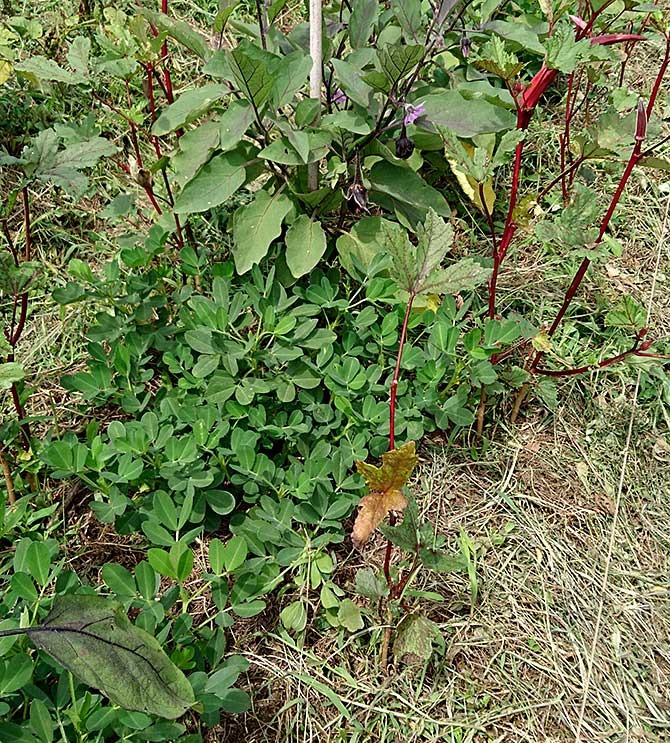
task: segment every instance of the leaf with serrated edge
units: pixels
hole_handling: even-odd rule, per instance
[[[483,267],[472,259],[466,258],[446,268],[433,271],[422,284],[420,291],[424,293],[453,294],[461,291],[473,289],[484,282],[490,275],[490,269]]]
[[[424,224],[417,227],[416,232],[418,240],[417,254],[418,262],[418,270],[415,289],[416,293],[424,291],[424,283],[436,269],[438,269],[442,261],[452,246],[454,234],[453,229],[450,224],[446,223],[433,209],[429,209]]]
[[[382,232],[385,244],[392,260],[391,276],[401,289],[412,292],[416,278],[416,261],[415,250],[404,231],[391,229],[386,223],[382,223]]]
[[[406,484],[418,461],[415,449],[415,443],[411,441],[382,455],[382,466],[378,467],[362,461],[356,462],[357,471],[363,476],[370,492],[362,498],[359,504],[359,511],[353,528],[352,537],[355,546],[360,549],[367,541],[369,537],[390,511],[402,511],[408,503],[400,489]]]

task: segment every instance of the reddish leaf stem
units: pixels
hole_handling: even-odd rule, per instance
[[[553,370],[541,368],[535,368],[535,373],[556,378],[569,376],[573,376],[603,368],[610,366],[623,360],[629,356],[635,356],[659,358],[665,358],[665,356],[660,354],[648,354],[644,351],[652,345],[651,341],[642,341],[641,335],[637,335],[633,345],[630,349],[601,361],[597,363],[569,369],[561,370]]]
[[[407,303],[405,315],[402,327],[401,334],[394,373],[391,383],[390,392],[390,420],[389,443],[389,450],[395,449],[395,422],[396,402],[397,388],[399,379],[400,367],[409,321],[411,311],[416,294],[413,290],[409,296]]]
[[[406,338],[410,315],[416,294],[411,290],[407,303],[399,344],[394,372],[390,388],[389,444],[389,450],[395,449],[395,419],[397,390],[400,372],[401,361]],[[391,592],[393,592],[393,582],[390,572],[390,565],[393,546],[391,541],[387,539],[383,568],[384,575]],[[388,518],[392,527],[395,523],[395,517],[392,512]]]

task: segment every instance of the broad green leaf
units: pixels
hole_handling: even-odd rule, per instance
[[[455,294],[462,291],[472,290],[486,281],[491,273],[491,269],[483,267],[473,259],[465,258],[450,266],[433,272],[424,282],[421,289],[422,293],[447,294]]]
[[[103,137],[94,137],[69,145],[57,153],[54,163],[55,168],[63,166],[79,169],[87,168],[95,166],[101,158],[111,156],[117,152],[117,147],[107,139]],[[37,172],[49,176],[50,170],[43,171],[39,168]]]
[[[380,217],[364,217],[354,225],[349,233],[342,234],[337,240],[336,245],[341,264],[350,275],[356,278],[357,274],[354,263],[358,263],[363,270],[367,271],[376,257],[382,252],[386,252],[385,241],[385,230],[402,232],[402,228],[397,223],[386,220]]]
[[[227,86],[220,84],[210,83],[199,87],[190,89],[178,96],[174,102],[163,109],[152,128],[152,133],[157,136],[161,136],[176,130],[193,121],[203,114],[215,103],[223,98],[229,92]]]
[[[360,114],[354,111],[349,110],[345,110],[323,116],[321,120],[321,127],[330,128],[334,127],[343,131],[358,134],[368,134],[372,129],[372,125],[370,121]]]
[[[349,20],[349,38],[352,49],[358,49],[366,46],[373,27],[377,19],[379,11],[379,4],[377,0],[353,0],[351,7],[352,11]]]
[[[370,99],[373,91],[371,87],[362,80],[362,70],[346,60],[333,59],[331,62],[335,71],[336,82],[339,86],[353,102],[364,108],[368,107],[370,103]]]
[[[327,154],[327,148],[331,138],[328,132],[305,133],[301,132],[293,132],[291,137],[280,137],[272,142],[258,153],[259,157],[275,162],[290,165],[299,165],[320,160]],[[307,137],[307,154],[305,157],[302,138]],[[303,152],[298,152],[291,139],[300,147]]]
[[[482,30],[495,33],[503,39],[514,42],[520,46],[523,50],[533,52],[539,55],[544,55],[544,49],[539,39],[540,34],[546,34],[548,27],[546,23],[539,23],[535,19],[535,25],[531,26],[522,19],[518,18],[510,21],[498,20],[490,21],[484,25]],[[574,40],[574,31],[571,32]]]
[[[440,268],[441,263],[451,246],[453,239],[453,228],[429,208],[425,222],[416,229],[418,245],[414,246],[403,232],[393,232],[385,228],[386,246],[392,258],[392,275],[398,286],[413,295],[422,293],[447,294],[473,288],[486,279],[491,272],[471,259],[463,259],[446,269]]]
[[[509,81],[516,77],[524,67],[523,63],[519,61],[516,55],[508,51],[505,44],[500,35],[493,35],[479,50],[478,57],[474,62],[475,66],[479,69],[489,72],[505,80]]]
[[[234,149],[241,140],[255,117],[254,111],[252,105],[247,101],[233,101],[219,119],[220,149],[225,152]]]
[[[18,362],[8,362],[0,364],[0,389],[10,389],[14,383],[19,382],[25,378],[25,372],[22,365]]]
[[[195,176],[198,171],[209,159],[213,151],[219,147],[220,127],[217,121],[208,121],[198,125],[195,129],[186,132],[179,138],[179,149],[171,156],[171,164],[176,182],[182,187]],[[222,147],[224,151],[231,148]]]
[[[228,56],[230,66],[236,82],[248,100],[252,102],[259,110],[268,98],[273,89],[274,79],[265,61],[254,58],[238,47],[230,52]]]
[[[379,60],[382,70],[392,86],[397,85],[397,83],[410,73],[422,58],[424,51],[424,47],[420,45],[396,45],[383,48],[378,52]]]
[[[175,198],[174,211],[178,214],[183,214],[206,211],[223,203],[244,183],[246,175],[245,164],[245,158],[239,154],[234,152],[218,155],[200,169],[193,179],[186,184],[179,195]]]
[[[241,0],[219,0],[219,9],[214,19],[212,26],[214,33],[221,34],[224,29],[228,19]]]
[[[515,117],[511,111],[482,99],[468,100],[457,91],[444,91],[446,92],[428,95],[420,101],[425,106],[425,114],[422,119],[437,128],[442,127],[465,139],[471,138],[484,133],[491,133],[513,129],[515,125]]]
[[[432,570],[439,572],[459,572],[467,570],[467,562],[462,553],[456,554],[451,554],[439,549],[427,548],[422,547],[419,551],[419,559],[424,566]]]
[[[454,232],[452,226],[438,215],[433,209],[429,209],[424,223],[417,226],[416,231],[418,242],[417,248],[418,268],[417,280],[420,285],[442,262],[452,247]]]
[[[435,189],[426,183],[424,179],[412,170],[408,168],[394,165],[386,161],[379,161],[372,168],[369,175],[371,191],[378,191],[401,203],[409,204],[425,214],[430,207],[439,214],[446,217],[450,214],[450,209],[444,197]]]
[[[52,60],[40,55],[36,55],[14,65],[15,71],[31,74],[41,80],[73,84],[84,82],[86,78],[80,74],[66,70]]]
[[[103,692],[115,704],[129,710],[135,710],[171,719],[181,716],[194,702],[193,690],[184,675],[170,660],[157,640],[142,629],[132,625],[123,611],[121,605],[98,596],[70,594],[58,597],[51,612],[43,625],[27,629],[26,633],[36,646],[51,656],[84,683]]]
[[[212,54],[211,48],[203,36],[197,31],[184,21],[176,20],[169,15],[140,6],[135,10],[160,31],[165,33],[193,52],[205,62]]]
[[[554,29],[553,34],[545,42],[547,58],[546,63],[548,68],[555,69],[566,74],[573,72],[579,64],[587,59],[591,48],[590,39],[575,40],[574,29],[567,23],[559,23]]]
[[[266,190],[262,189],[256,193],[253,201],[248,204],[237,209],[233,216],[233,254],[236,268],[239,274],[246,273],[266,255],[270,245],[281,233],[282,222],[289,212],[292,206],[291,201],[281,193],[270,195]]]
[[[308,215],[303,214],[293,223],[287,232],[285,237],[286,249],[286,262],[293,276],[297,278],[308,273],[316,266],[326,250],[326,237],[320,222],[311,220]]]
[[[287,165],[299,165],[304,163],[305,161],[289,141],[287,137],[280,137],[272,142],[258,153],[261,158],[271,161]]]
[[[391,7],[402,29],[405,40],[410,43],[418,43],[419,39],[418,31],[420,30],[422,25],[421,10],[421,0],[392,0]]]
[[[372,568],[362,568],[357,571],[355,581],[355,590],[358,595],[375,600],[378,600],[388,595],[389,591],[388,585]]]
[[[280,62],[272,67],[273,86],[271,94],[272,103],[276,110],[293,102],[295,96],[305,85],[311,69],[312,64],[311,57],[301,50],[297,50],[282,58]]]
[[[88,77],[89,73],[88,67],[90,54],[91,44],[90,39],[82,36],[77,36],[70,44],[66,57],[69,64],[76,73],[84,77]]]

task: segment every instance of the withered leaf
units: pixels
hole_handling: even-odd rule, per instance
[[[360,549],[366,542],[371,534],[384,519],[390,511],[401,511],[407,506],[407,501],[401,490],[408,480],[417,463],[417,459],[414,442],[409,442],[382,455],[382,466],[378,467],[362,461],[356,463],[358,472],[363,476],[370,492],[360,500],[358,515],[353,528],[352,539],[355,546]]]

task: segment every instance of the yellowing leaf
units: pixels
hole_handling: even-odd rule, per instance
[[[495,193],[492,186],[492,178],[485,179],[481,184],[475,178],[468,174],[461,168],[456,160],[446,157],[453,173],[456,177],[461,188],[471,201],[482,211],[486,211],[490,214],[492,213],[495,201]],[[473,157],[476,149],[471,145],[467,143],[461,143],[465,150]],[[483,208],[486,203],[486,210]],[[480,185],[482,186],[480,194]]]
[[[382,466],[378,467],[361,461],[356,462],[358,472],[364,477],[370,492],[360,500],[358,515],[353,528],[352,539],[356,548],[361,548],[366,542],[371,534],[384,519],[390,511],[402,511],[408,503],[400,490],[407,482],[418,461],[414,442],[409,442],[382,455]]]
[[[540,352],[545,353],[549,352],[552,348],[552,343],[550,338],[546,331],[543,331],[534,336],[531,342],[534,349]]]
[[[0,59],[0,85],[2,85],[8,80],[11,75],[13,71],[12,65],[8,62]]]

